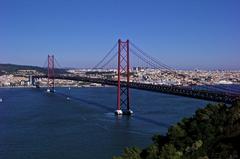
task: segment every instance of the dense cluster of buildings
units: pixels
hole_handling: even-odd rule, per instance
[[[149,83],[153,84],[176,85],[184,86],[197,85],[206,85],[227,84],[240,84],[240,71],[228,71],[218,70],[214,71],[198,70],[161,70],[145,68],[133,68],[130,72],[130,81],[134,82]],[[43,75],[43,73],[38,72],[35,70],[19,70],[13,74],[6,74],[0,76],[0,87],[25,86],[23,87],[31,86],[31,81],[29,77],[31,75]],[[67,71],[68,73],[64,75],[75,76],[82,76],[94,78],[101,78],[117,80],[117,70],[114,69],[104,70],[80,69],[72,69]],[[75,87],[92,86],[98,86],[100,85],[87,83],[79,81],[55,80],[56,86],[71,86]],[[47,85],[47,79],[39,79],[40,85],[45,86]],[[122,80],[126,80],[126,76],[124,73],[122,76]]]
[[[177,85],[185,86],[194,85],[207,85],[228,84],[240,84],[240,71],[230,71],[218,70],[214,71],[196,70],[163,70],[144,68],[133,68],[130,72],[130,81],[134,82],[149,83],[154,84]],[[70,73],[76,75],[81,76],[85,76],[93,78],[101,78],[117,80],[117,69],[102,70],[80,69],[78,70],[69,70]],[[126,76],[124,73],[121,78],[123,79],[121,80],[126,80]]]

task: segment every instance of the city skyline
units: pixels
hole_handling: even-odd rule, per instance
[[[153,1],[149,2],[137,1],[94,1],[22,1],[12,0],[8,1],[2,0],[0,2],[0,63],[12,63],[42,66],[48,54],[54,54],[63,67],[69,67],[84,68],[94,66],[109,50],[119,38],[132,41],[144,50],[164,63],[178,69],[240,69],[239,61],[240,39],[240,23],[238,18],[240,2],[236,1],[207,1],[195,2],[186,0],[182,3],[177,1]]]

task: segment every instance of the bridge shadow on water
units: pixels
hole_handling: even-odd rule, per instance
[[[81,98],[72,96],[71,95],[67,95],[63,93],[59,92],[56,92],[56,94],[63,97],[67,99],[68,98],[70,98],[70,100],[74,100],[77,101],[93,106],[103,109],[104,109],[109,112],[113,112],[115,111],[112,107],[98,103],[99,102],[95,102]],[[171,125],[148,118],[142,116],[137,114],[133,114],[130,118],[134,118],[141,121],[148,123],[153,124],[160,127],[169,128]],[[116,118],[118,118],[117,115]]]

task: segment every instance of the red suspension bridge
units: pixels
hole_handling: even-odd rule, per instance
[[[129,115],[133,113],[131,109],[130,98],[130,88],[151,91],[170,94],[194,98],[207,100],[217,102],[222,102],[227,104],[231,104],[235,102],[240,99],[240,91],[224,88],[220,86],[205,86],[203,85],[197,89],[195,87],[174,85],[160,84],[144,83],[140,81],[135,81],[130,79],[132,75],[130,64],[137,67],[140,65],[145,64],[144,67],[153,69],[158,70],[167,74],[171,74],[175,76],[182,76],[172,68],[162,63],[157,59],[144,52],[135,45],[128,40],[124,42],[124,41],[119,40],[114,46],[104,57],[101,61],[94,66],[92,70],[100,72],[107,68],[117,71],[117,78],[96,77],[88,76],[81,76],[69,74],[70,75],[57,74],[55,71],[55,59],[53,55],[52,56],[48,55],[47,65],[48,70],[46,75],[36,76],[32,76],[33,80],[33,84],[35,84],[36,79],[44,78],[48,78],[48,92],[55,92],[55,84],[54,79],[60,79],[67,80],[88,82],[93,83],[97,83],[105,85],[110,85],[117,86],[117,108],[115,112],[118,116],[124,114]],[[136,61],[132,61],[133,57],[137,59]],[[116,48],[118,51],[114,52]],[[139,63],[141,60],[142,64]]]

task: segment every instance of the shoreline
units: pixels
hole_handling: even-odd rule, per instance
[[[69,88],[67,87],[74,88],[102,88],[109,87],[113,87],[115,86],[111,86],[105,85],[107,86],[55,86],[55,88]],[[6,89],[11,88],[9,89],[14,88],[20,88],[18,89],[23,88],[36,88],[36,86],[3,86],[5,87],[0,87],[0,89]],[[49,88],[46,86],[41,86],[43,87],[39,87],[42,88]]]

